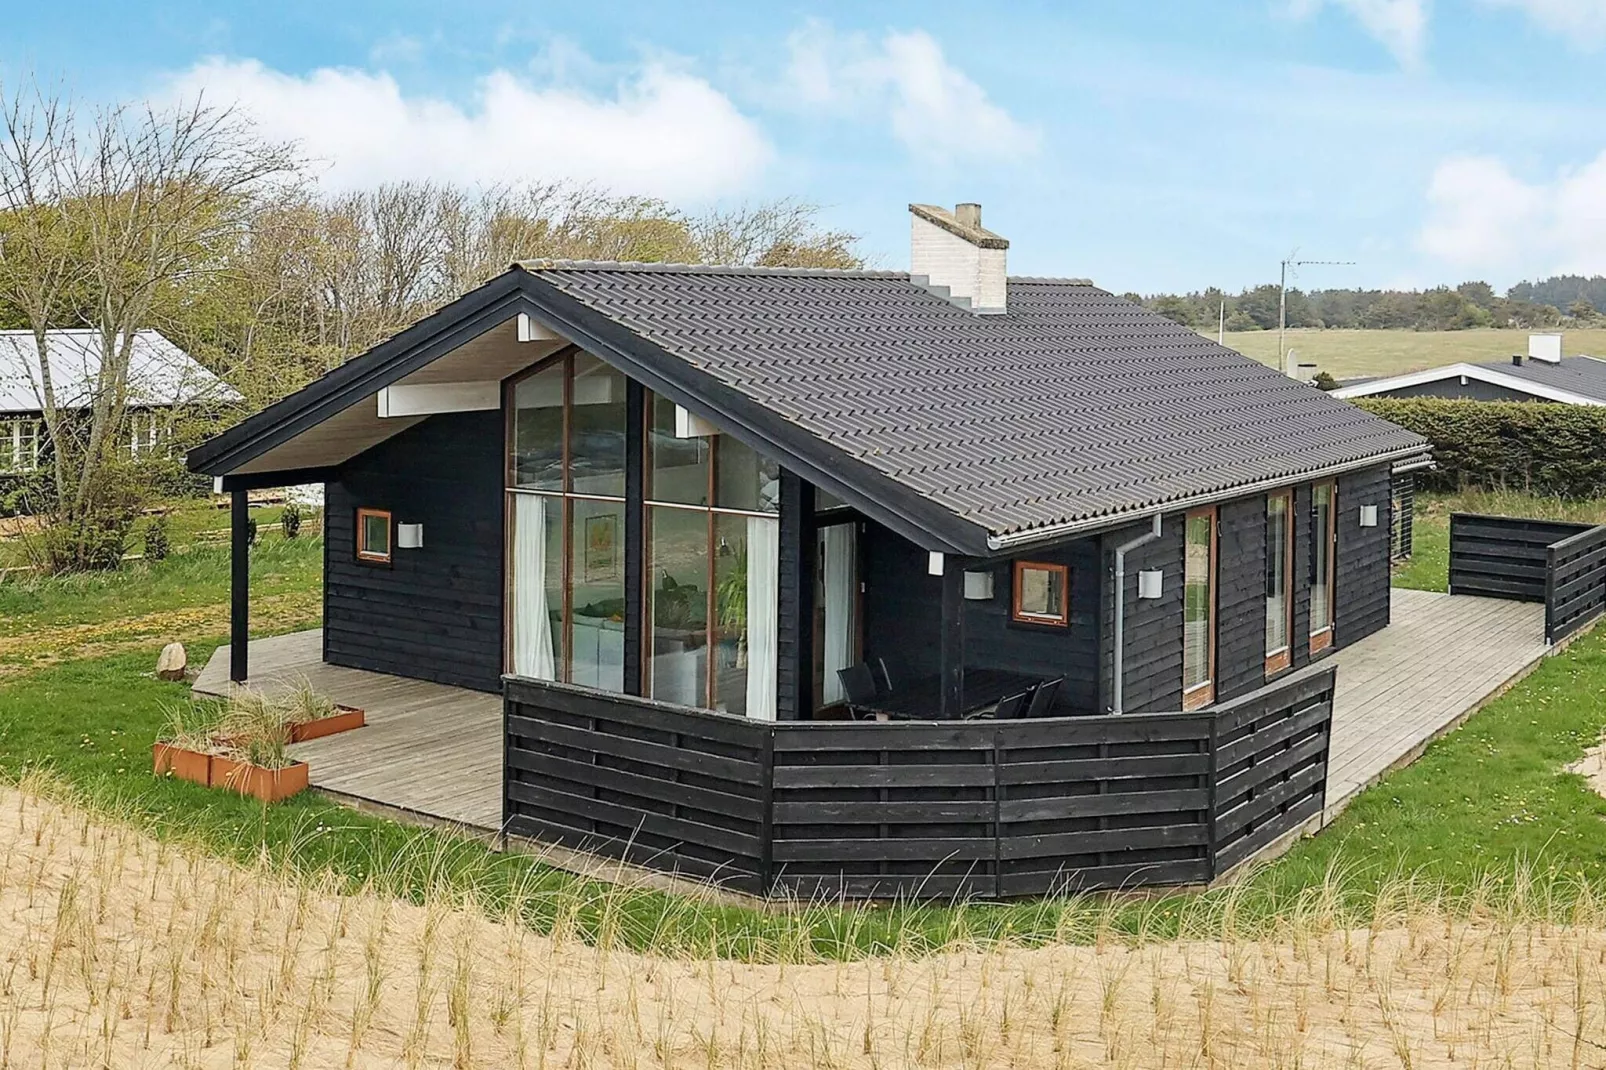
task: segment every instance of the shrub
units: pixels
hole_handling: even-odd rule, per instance
[[[28,550],[36,565],[49,574],[88,570],[111,570],[119,567],[125,553],[133,524],[132,517],[122,512],[95,513],[72,521],[57,521],[47,526],[38,538],[29,543]]]
[[[281,526],[284,538],[293,539],[297,537],[301,528],[303,518],[300,505],[292,500],[288,500],[284,505],[281,514]]]
[[[1467,489],[1510,490],[1569,499],[1606,497],[1606,408],[1553,403],[1474,401],[1470,400],[1361,398],[1355,404],[1429,439],[1438,468],[1417,472],[1418,485],[1428,489],[1455,491]]]
[[[170,539],[166,514],[158,514],[148,519],[144,527],[143,535],[144,555],[145,559],[151,561],[162,561],[170,554]]]
[[[1330,391],[1334,389],[1338,386],[1338,382],[1328,371],[1322,370],[1317,373],[1311,381],[1312,385],[1324,391]]]

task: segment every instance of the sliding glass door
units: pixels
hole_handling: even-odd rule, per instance
[[[1265,526],[1266,558],[1265,615],[1265,673],[1269,676],[1290,667],[1292,650],[1293,502],[1292,490],[1271,493],[1267,499]]]
[[[815,687],[816,705],[822,708],[847,701],[838,672],[859,661],[859,586],[857,552],[857,522],[849,521],[820,526],[816,534],[815,621]]]
[[[1185,709],[1196,709],[1214,702],[1216,570],[1216,512],[1212,507],[1186,513],[1184,530],[1183,621],[1183,705]]]
[[[1335,618],[1336,506],[1336,487],[1331,481],[1312,485],[1310,607],[1309,648],[1312,654],[1332,646]]]

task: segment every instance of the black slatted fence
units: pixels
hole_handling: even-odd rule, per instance
[[[1335,670],[1323,666],[1202,712],[996,721],[764,722],[520,678],[506,680],[504,821],[507,832],[763,894],[860,898],[997,898],[1084,889],[1205,882],[1322,812]]]
[[[1546,639],[1553,643],[1569,636],[1606,611],[1606,526],[1469,514],[1451,514],[1449,584],[1450,594],[1474,595],[1543,603],[1546,608]]]

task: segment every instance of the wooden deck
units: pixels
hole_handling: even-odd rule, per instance
[[[1542,605],[1395,589],[1391,627],[1333,655],[1339,669],[1325,818],[1335,816],[1360,790],[1419,755],[1422,749],[1534,666],[1546,653]],[[254,641],[251,645],[252,686],[272,688],[305,676],[321,694],[367,710],[367,728],[296,746],[295,755],[309,762],[312,785],[341,799],[406,816],[495,832],[501,823],[501,699],[496,695],[322,664],[319,630]],[[194,684],[198,694],[227,694],[228,649],[220,647]]]
[[[338,702],[365,709],[367,724],[364,728],[294,746],[291,753],[309,763],[310,784],[345,801],[369,805],[404,816],[479,830],[498,830],[501,820],[502,707],[499,695],[324,664],[320,629],[252,641],[250,649],[253,688],[272,690],[306,677],[319,692]],[[202,695],[228,694],[228,648],[220,646],[196,680],[194,690]]]
[[[1549,650],[1544,638],[1544,606],[1540,604],[1400,589],[1392,590],[1391,626],[1335,653],[1338,672],[1325,818],[1330,821],[1357,794],[1389,771],[1413,761],[1430,742],[1447,732],[1539,662]]]

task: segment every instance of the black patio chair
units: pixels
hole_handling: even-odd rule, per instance
[[[1020,717],[1026,706],[1030,692],[1022,692],[1002,698],[997,704],[992,713],[993,718],[1000,720]]]
[[[850,714],[856,717],[875,714],[874,705],[878,696],[877,684],[870,667],[862,662],[836,671],[845,693]]]
[[[900,668],[893,664],[885,657],[876,657],[869,664],[878,693],[883,697],[893,694],[898,684],[902,682],[903,676]]]
[[[1028,709],[1024,715],[1029,718],[1051,716],[1057,693],[1063,681],[1063,676],[1040,682],[1032,692]]]

